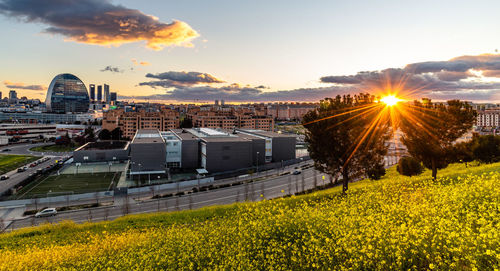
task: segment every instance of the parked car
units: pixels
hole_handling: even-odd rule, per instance
[[[9,176],[5,175],[2,175],[0,178],[0,180],[5,180],[9,179]]]
[[[26,169],[22,167],[20,168],[18,168],[17,172],[24,172]]]
[[[31,165],[30,163],[30,167],[35,167],[36,165],[36,163],[32,163]]]
[[[35,216],[36,218],[43,217],[54,216],[58,213],[57,212],[55,208],[47,208],[41,211],[36,213]]]
[[[294,175],[298,175],[302,173],[301,172],[300,170],[295,170],[292,174]]]
[[[12,150],[10,149],[6,148],[8,149],[3,149],[2,152],[8,152]]]

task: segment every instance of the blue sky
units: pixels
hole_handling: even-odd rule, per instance
[[[105,46],[64,40],[68,38],[59,34],[42,33],[50,24],[46,22],[22,22],[23,15],[0,15],[0,23],[3,36],[0,53],[3,65],[0,69],[1,90],[4,94],[10,89],[5,82],[47,87],[54,76],[67,71],[81,78],[86,83],[107,83],[122,96],[133,97],[154,95],[155,99],[180,101],[184,96],[189,103],[191,87],[199,94],[204,84],[189,85],[180,89],[138,86],[142,82],[151,81],[144,76],[148,73],[156,74],[170,71],[207,73],[225,82],[209,86],[212,91],[235,83],[240,86],[232,88],[231,92],[263,85],[262,92],[268,92],[332,87],[330,83],[321,82],[319,78],[327,76],[353,75],[361,71],[377,71],[389,68],[403,68],[408,64],[429,61],[444,61],[465,55],[495,54],[495,49],[500,48],[500,38],[498,34],[500,2],[495,1],[253,1],[112,1],[111,3],[158,17],[160,22],[167,23],[178,20],[187,24],[200,35],[192,40],[193,47],[167,46],[162,50],[147,49],[145,41],[126,43],[119,46]],[[44,91],[17,89],[24,96],[44,98]],[[121,72],[101,72],[107,66],[117,67]],[[340,91],[336,88],[320,93],[332,96]],[[134,65],[131,59],[151,63],[147,66]],[[178,90],[178,96],[159,96]],[[295,100],[306,99],[300,91]],[[457,96],[469,99],[474,96],[461,96]],[[200,95],[201,99],[213,97]],[[286,95],[288,100],[294,95]]]

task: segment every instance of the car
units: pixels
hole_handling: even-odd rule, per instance
[[[6,148],[8,149],[3,149],[2,152],[8,152],[12,150],[10,149]]]
[[[36,213],[35,216],[37,218],[42,217],[55,216],[57,214],[57,210],[54,208],[46,208],[41,211]]]
[[[2,175],[0,178],[0,180],[5,180],[9,179],[9,176],[5,175]]]
[[[292,174],[294,175],[298,175],[302,173],[301,172],[300,170],[295,170]]]
[[[32,165],[31,163],[29,167],[31,167],[31,168],[36,166],[35,162],[34,164],[33,162]]]
[[[20,172],[24,172],[26,169],[22,167],[20,168],[18,168],[17,172],[19,173]]]

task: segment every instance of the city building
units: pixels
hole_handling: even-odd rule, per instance
[[[495,127],[499,127],[500,125],[500,111],[499,107],[494,109],[490,109],[478,110],[477,113],[477,117],[476,126],[479,127],[490,127],[488,128]]]
[[[91,84],[89,85],[90,95],[90,99],[92,102],[95,101],[95,84]]]
[[[166,145],[160,133],[157,129],[145,129],[137,131],[130,144],[130,176],[139,175],[148,175],[151,179],[151,175],[156,176],[164,176],[166,173]]]
[[[28,124],[0,124],[0,137],[7,138],[9,142],[19,142],[32,140],[37,139],[44,139],[54,138],[57,136],[56,129],[56,125],[44,125],[36,124],[38,125]]]
[[[188,117],[191,118],[194,127],[201,128],[212,128],[231,129],[235,128],[256,129],[264,130],[269,131],[273,131],[274,125],[274,120],[270,117],[266,116],[246,115],[210,115],[192,114],[188,114]]]
[[[110,94],[110,98],[111,102],[116,102],[117,100],[117,93],[115,92],[111,92]]]
[[[75,114],[59,114],[53,113],[31,112],[0,112],[0,121],[7,121],[15,123],[30,123],[34,124],[39,123],[65,123],[69,124],[77,122],[83,123],[88,122],[94,121],[97,115],[85,113]]]
[[[109,85],[105,84],[104,85],[104,102],[105,100],[106,104],[110,104],[111,99],[110,98],[110,92]]]
[[[267,115],[271,116],[276,120],[302,120],[303,116],[308,112],[314,109],[318,106],[317,104],[305,103],[287,103],[283,104],[277,103],[276,104],[267,106]]]
[[[129,159],[129,141],[101,141],[99,142],[89,142],[78,148],[73,152],[73,156],[74,162],[79,163],[104,162],[112,162],[125,161]]]
[[[0,92],[0,101],[2,98],[2,92]]]
[[[102,85],[98,85],[97,90],[97,101],[100,102],[102,101]]]
[[[15,90],[11,90],[10,92],[9,90],[9,104],[16,104],[17,102],[17,92]]]
[[[48,112],[59,113],[65,113],[88,112],[89,106],[89,98],[87,90],[83,82],[77,77],[71,74],[58,74],[52,81],[49,86],[45,102]]]
[[[133,138],[139,129],[157,129],[162,131],[179,128],[180,123],[179,114],[178,112],[167,108],[163,108],[156,112],[148,112],[143,110],[128,112],[124,109],[120,109],[110,110],[103,113],[103,117],[102,128],[111,131],[119,127],[125,137]]]

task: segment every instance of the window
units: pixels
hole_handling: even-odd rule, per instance
[[[222,150],[226,151],[231,149],[231,147],[229,146],[224,146],[223,145]]]
[[[222,156],[222,160],[228,160],[231,158],[228,156]]]

